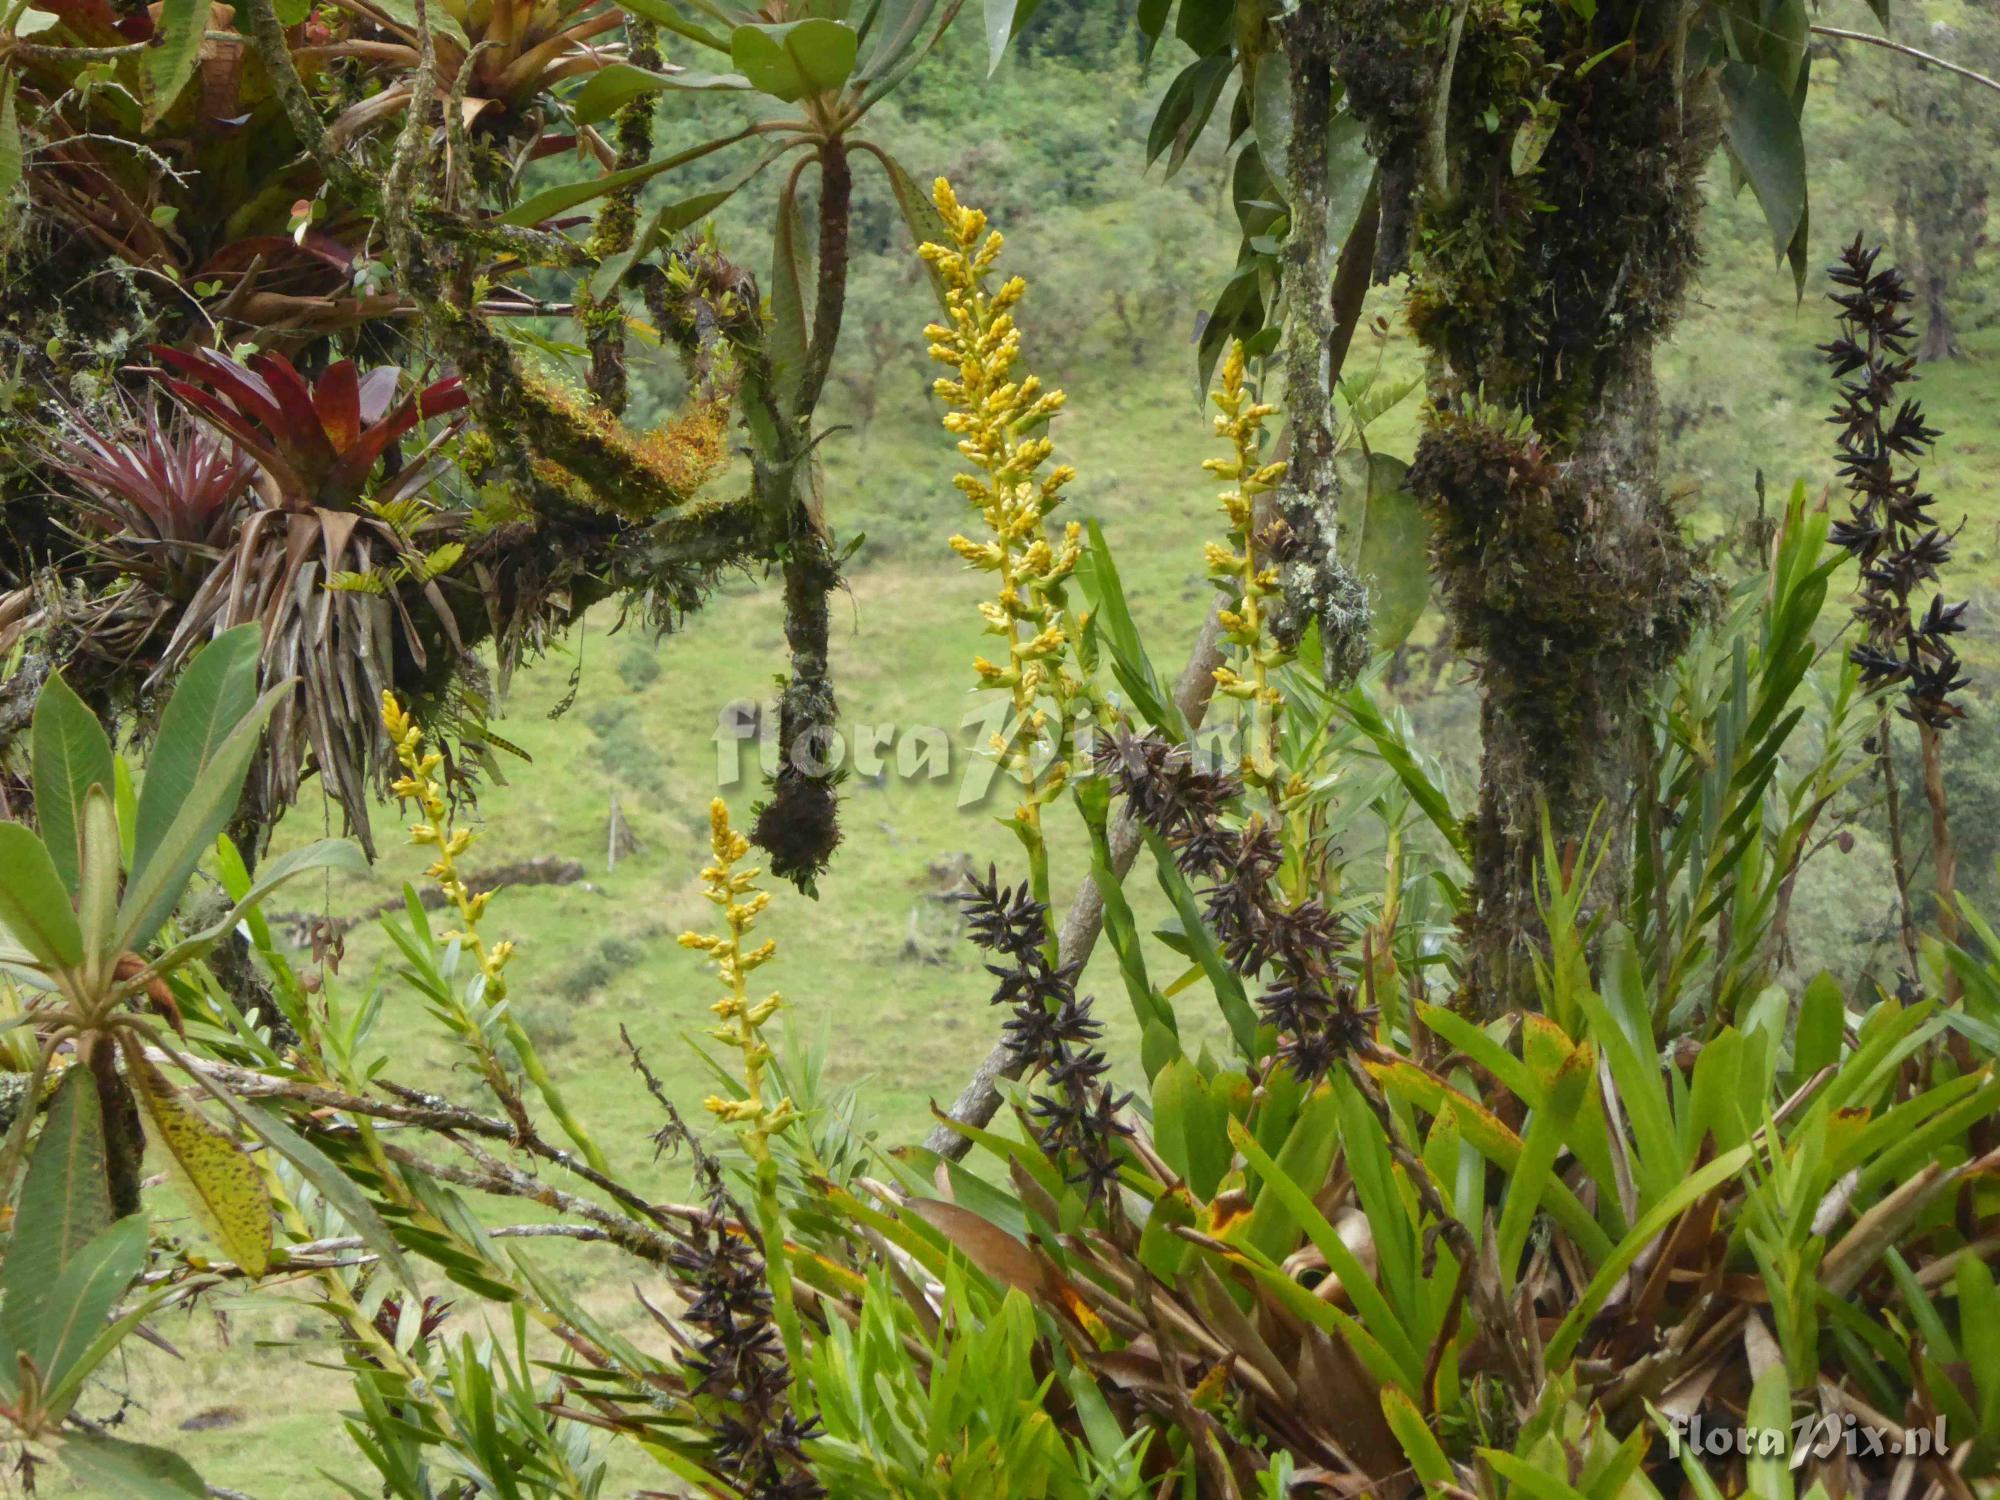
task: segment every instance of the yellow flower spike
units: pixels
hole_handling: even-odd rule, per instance
[[[743,1128],[746,1148],[759,1163],[770,1161],[770,1141],[795,1115],[788,1099],[772,1103],[765,1099],[765,1070],[771,1054],[758,1032],[782,1006],[777,992],[753,1004],[746,995],[745,976],[774,957],[778,945],[772,938],[747,948],[744,940],[770,902],[770,893],[755,887],[758,869],[736,867],[750,851],[749,840],[731,825],[726,802],[716,797],[710,807],[710,844],[714,861],[699,872],[706,897],[721,908],[727,934],[682,933],[680,946],[710,954],[725,991],[709,1008],[727,1024],[711,1028],[711,1035],[736,1048],[742,1070],[745,1098],[731,1101],[710,1098],[706,1106],[724,1122]]]
[[[1256,500],[1281,484],[1287,468],[1285,462],[1261,460],[1265,422],[1277,409],[1270,403],[1251,400],[1247,386],[1247,358],[1240,342],[1232,344],[1222,364],[1219,385],[1210,397],[1219,414],[1214,419],[1215,433],[1230,444],[1230,454],[1202,461],[1204,470],[1235,485],[1216,497],[1228,524],[1228,545],[1206,543],[1203,554],[1210,576],[1230,587],[1218,619],[1227,640],[1240,651],[1239,665],[1247,669],[1247,676],[1230,666],[1219,667],[1214,674],[1218,693],[1245,704],[1253,721],[1240,769],[1246,783],[1280,791],[1275,755],[1275,722],[1284,705],[1283,695],[1270,680],[1270,673],[1292,659],[1270,634],[1270,614],[1279,593],[1280,570],[1258,552]]]

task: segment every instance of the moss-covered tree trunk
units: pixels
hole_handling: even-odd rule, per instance
[[[1713,143],[1713,110],[1699,85],[1687,81],[1683,33],[1690,8],[1648,0],[1601,4],[1592,20],[1554,3],[1523,13],[1503,0],[1466,0],[1445,10],[1410,0],[1343,0],[1338,67],[1383,164],[1384,224],[1378,274],[1410,270],[1410,323],[1429,354],[1431,408],[1410,477],[1434,524],[1434,560],[1457,646],[1479,667],[1484,761],[1474,829],[1475,883],[1465,924],[1467,1007],[1488,1013],[1534,1004],[1532,949],[1540,936],[1534,886],[1544,810],[1560,848],[1576,847],[1594,819],[1629,817],[1639,701],[1698,618],[1706,590],[1659,481],[1652,352],[1678,312],[1697,260],[1700,168]]]

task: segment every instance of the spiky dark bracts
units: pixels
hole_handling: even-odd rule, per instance
[[[1197,768],[1186,747],[1168,742],[1155,731],[1140,736],[1123,729],[1100,745],[1097,764],[1131,803],[1139,819],[1172,847],[1177,866],[1186,877],[1213,882],[1201,891],[1207,922],[1222,940],[1225,958],[1233,969],[1251,979],[1271,970],[1271,986],[1258,1001],[1263,1019],[1280,1033],[1278,1057],[1304,1082],[1320,1079],[1367,1036],[1368,1014],[1356,1006],[1353,987],[1338,970],[1343,941],[1339,921],[1316,895],[1288,903],[1274,882],[1284,858],[1278,832],[1253,814],[1240,828],[1223,821],[1243,792],[1235,776]]]
[[[764,1257],[743,1213],[729,1196],[717,1161],[703,1152],[695,1160],[707,1209],[670,1261],[685,1282],[687,1303],[681,1319],[699,1335],[682,1357],[691,1393],[712,1403],[707,1424],[715,1465],[751,1500],[812,1500],[825,1494],[807,1468],[802,1445],[815,1434],[815,1423],[800,1421],[789,1403],[790,1373],[773,1315]]]
[[[1046,908],[1031,896],[1026,885],[1004,888],[991,867],[986,878],[970,877],[970,890],[962,899],[973,943],[999,960],[986,966],[998,981],[991,1003],[1010,1006],[1013,1012],[1003,1029],[1014,1055],[1049,1085],[1031,1105],[1031,1122],[1043,1150],[1068,1166],[1069,1177],[1093,1199],[1109,1192],[1118,1171],[1117,1139],[1132,1132],[1118,1117],[1131,1097],[1117,1094],[1106,1078],[1110,1067],[1098,1044],[1103,1029],[1091,1014],[1091,999],[1075,994],[1079,965],[1053,963],[1046,950]]]
[[[1829,538],[1857,558],[1863,586],[1854,611],[1865,635],[1850,653],[1868,687],[1904,686],[1903,715],[1930,730],[1942,731],[1965,712],[1951,698],[1968,684],[1951,638],[1964,630],[1965,603],[1948,604],[1940,591],[1919,610],[1910,596],[1937,579],[1952,554],[1953,540],[1930,515],[1935,497],[1919,489],[1919,464],[1940,434],[1927,425],[1921,405],[1901,393],[1915,377],[1907,308],[1913,297],[1896,267],[1877,268],[1880,248],[1866,248],[1858,234],[1829,273],[1840,314],[1837,337],[1821,347],[1840,386],[1830,420],[1839,430],[1839,472],[1854,498],[1850,515],[1832,525]]]

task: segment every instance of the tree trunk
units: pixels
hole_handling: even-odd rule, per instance
[[[1940,272],[1933,270],[1923,278],[1925,327],[1915,355],[1920,362],[1961,359],[1963,355],[1948,302],[1946,277]]]
[[[1543,939],[1535,894],[1545,815],[1559,852],[1577,848],[1592,825],[1615,830],[1630,814],[1639,706],[1657,674],[1686,642],[1708,595],[1659,483],[1654,347],[1676,318],[1697,261],[1701,168],[1714,142],[1714,110],[1698,78],[1683,76],[1685,8],[1635,0],[1601,4],[1588,21],[1570,7],[1522,8],[1459,0],[1447,28],[1430,23],[1428,0],[1340,0],[1342,32],[1336,54],[1350,102],[1382,160],[1384,253],[1411,245],[1409,322],[1430,356],[1429,412],[1409,479],[1433,522],[1433,559],[1457,648],[1479,667],[1484,745],[1461,1004],[1482,1015],[1535,1005],[1532,953]],[[1608,882],[1597,902],[1614,905],[1620,892]]]
[[[1658,408],[1649,341],[1625,348],[1545,497],[1517,502],[1517,521],[1556,526],[1568,556],[1548,558],[1554,568],[1567,564],[1569,587],[1531,588],[1489,615],[1460,583],[1462,640],[1479,653],[1483,697],[1481,786],[1475,822],[1473,904],[1465,919],[1468,995],[1482,1013],[1533,1007],[1536,999],[1532,954],[1542,935],[1536,896],[1544,810],[1560,857],[1570,859],[1595,821],[1596,836],[1625,841],[1630,831],[1640,696],[1686,637],[1686,623],[1699,608],[1698,588],[1673,515],[1658,483]],[[1623,860],[1605,860],[1600,905],[1622,903]],[[1472,497],[1441,492],[1433,503],[1444,512]],[[1504,543],[1486,555],[1485,566],[1503,566]]]

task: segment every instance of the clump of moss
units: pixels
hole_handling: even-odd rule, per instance
[[[1438,76],[1448,40],[1449,8],[1426,0],[1339,0],[1334,12],[1332,63],[1345,88],[1348,111],[1364,124],[1368,149],[1380,167],[1382,211],[1375,266],[1376,279],[1384,281],[1407,266],[1432,104],[1433,81]]]
[[[1714,110],[1682,86],[1673,49],[1643,21],[1636,41],[1585,67],[1627,34],[1608,6],[1589,24],[1562,7],[1529,14],[1533,27],[1468,24],[1455,58],[1449,128],[1456,176],[1448,192],[1424,206],[1414,258],[1409,320],[1419,339],[1441,359],[1456,390],[1479,390],[1533,414],[1535,428],[1557,448],[1574,442],[1587,422],[1618,350],[1663,337],[1676,320],[1699,262],[1700,169],[1714,142]],[[1538,160],[1516,172],[1515,138],[1533,119],[1548,133]]]

